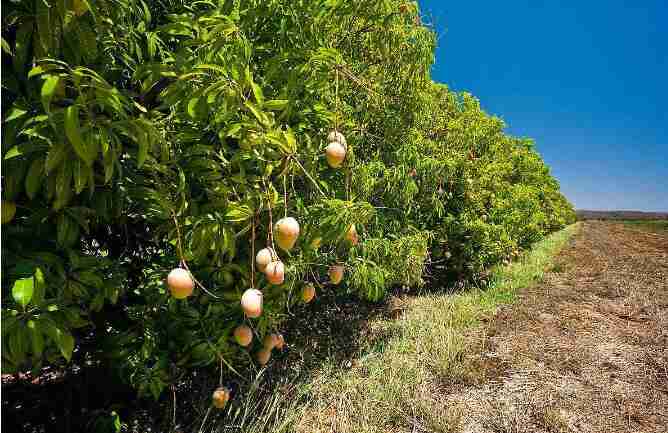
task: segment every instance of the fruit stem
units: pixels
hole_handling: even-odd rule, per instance
[[[275,248],[273,237],[273,219],[271,205],[271,199],[269,194],[269,190],[265,178],[262,178],[263,183],[267,197],[267,203],[269,218],[269,223],[267,237],[267,242],[270,246],[273,252]]]
[[[201,289],[209,295],[216,299],[222,299],[212,293],[203,286],[196,278],[190,270],[185,259],[182,248],[181,238],[181,234],[178,221],[176,214],[174,210],[172,210],[172,215],[175,226],[177,233],[177,253],[180,259],[180,266],[186,269],[193,280]]]
[[[183,266],[186,270],[187,270],[193,280],[197,285],[199,287],[206,293],[210,296],[216,299],[221,299],[221,298],[211,292],[201,283],[197,279],[190,270],[185,260],[183,258],[181,262]]]
[[[366,83],[361,79],[357,77],[349,70],[343,65],[336,65],[335,69],[340,72],[354,83],[361,87],[368,92],[379,98],[382,102],[390,98],[384,98],[384,96],[374,90]]]
[[[219,386],[222,387],[223,385],[223,358],[224,357],[220,356],[220,365],[219,369],[220,373],[219,380]]]
[[[314,270],[309,269],[313,278],[315,284],[316,284],[321,288],[322,286],[316,275],[313,271]],[[322,265],[325,266],[327,265]]]
[[[335,132],[338,132],[338,127],[339,107],[339,99],[338,95],[339,83],[339,73],[338,69],[335,69],[335,123],[334,128]]]
[[[185,263],[185,259],[183,254],[181,242],[181,235],[178,221],[176,215],[175,211],[172,211],[172,215],[177,233],[177,253],[182,263]]]
[[[286,174],[284,174],[283,177],[284,200],[284,218],[287,218],[287,210],[288,212],[287,203],[287,193]]]
[[[253,216],[252,227],[252,232],[251,243],[252,251],[250,259],[251,263],[251,288],[254,289],[254,285],[255,263],[255,227],[257,215],[257,211]]]
[[[176,390],[174,384],[172,384],[171,387],[172,392],[173,396],[173,406],[172,427],[175,428],[176,426]]]
[[[200,327],[206,338],[206,342],[217,355],[221,363],[221,367],[223,362],[229,369],[243,380],[246,381],[248,380],[243,376],[228,363],[224,358],[220,352],[216,347],[211,341],[210,337],[203,324],[201,320],[199,322]],[[222,377],[222,367],[221,369],[221,379]],[[221,383],[222,385],[222,378]]]
[[[211,410],[212,406],[210,405],[206,413],[201,425],[198,433],[202,433],[206,420],[207,420]]]
[[[327,198],[327,195],[322,191],[317,183],[312,177],[298,160],[292,155],[289,156],[301,169],[307,177],[314,185],[319,193],[324,197]]]

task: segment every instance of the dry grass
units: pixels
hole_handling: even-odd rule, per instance
[[[498,305],[512,300],[516,291],[540,279],[551,259],[577,229],[573,226],[545,240],[516,263],[494,270],[491,286],[485,290],[472,289],[458,294],[431,294],[402,299],[400,313],[396,319],[380,318],[370,321],[370,346],[364,355],[354,360],[348,368],[331,367],[321,370],[310,386],[310,402],[303,410],[294,429],[299,432],[458,432],[466,422],[464,407],[448,400],[445,390],[454,386],[463,386],[482,382],[489,373],[484,364],[475,359],[485,350],[484,344],[476,346],[467,338],[467,331],[495,312]]]
[[[561,273],[549,273],[543,283],[523,292],[518,303],[499,311],[483,332],[468,337],[472,341],[487,341],[487,351],[481,356],[494,358],[498,363],[507,366],[506,371],[479,387],[461,389],[448,397],[451,402],[466,402],[468,423],[465,432],[501,431],[566,432],[668,432],[668,334],[668,237],[624,228],[621,224],[601,223],[585,223],[583,231],[575,243],[559,257]]]
[[[336,432],[452,432],[471,433],[494,432],[668,432],[668,235],[627,229],[621,224],[587,222],[560,232],[542,243],[516,263],[495,269],[490,287],[486,290],[472,289],[458,293],[396,298],[384,314],[378,314],[364,324],[364,330],[353,343],[355,355],[344,358],[336,358],[287,393],[279,393],[268,410],[263,409],[256,420],[245,425],[244,431]],[[568,245],[555,260],[556,252]]]

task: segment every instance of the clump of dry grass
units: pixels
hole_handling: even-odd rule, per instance
[[[490,398],[485,400],[479,417],[481,425],[489,431],[496,433],[531,433],[535,432],[556,433],[565,433],[570,431],[568,420],[549,398],[545,400],[543,395],[524,394],[515,400]]]

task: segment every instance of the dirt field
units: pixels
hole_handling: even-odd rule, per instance
[[[585,222],[580,232],[560,254],[554,267],[541,284],[523,292],[516,303],[502,309],[481,328],[469,336],[471,347],[483,348],[471,352],[471,361],[480,364],[484,379],[479,385],[455,388],[448,396],[449,403],[461,409],[460,429],[464,432],[668,432],[668,232],[651,233],[615,223],[601,222]]]

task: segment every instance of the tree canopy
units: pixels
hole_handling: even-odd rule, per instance
[[[397,0],[210,0],[193,2],[173,0],[17,0],[2,5],[2,372],[32,371],[89,357],[107,362],[142,395],[158,396],[192,368],[223,365],[231,376],[251,361],[266,334],[279,330],[288,308],[302,302],[299,294],[306,284],[328,285],[328,266],[342,263],[345,269],[340,289],[377,301],[394,286],[421,286],[428,272],[435,285],[461,278],[484,278],[484,270],[575,219],[573,210],[530,140],[507,135],[502,121],[485,113],[472,95],[454,92],[430,79],[435,41],[433,29],[422,24],[416,3]],[[286,267],[284,283],[273,284],[253,265],[256,252],[274,243],[272,225],[283,216],[296,218],[301,228],[296,246],[289,251],[274,248]],[[164,280],[177,267],[187,268],[196,282],[193,295],[184,300],[172,298]],[[332,169],[324,155],[331,130],[345,135],[345,159],[341,167]],[[245,317],[239,299],[248,288],[261,289],[264,309],[259,319]],[[242,323],[250,324],[256,337],[247,349],[236,343],[232,331]],[[354,223],[360,243],[345,237]]]

